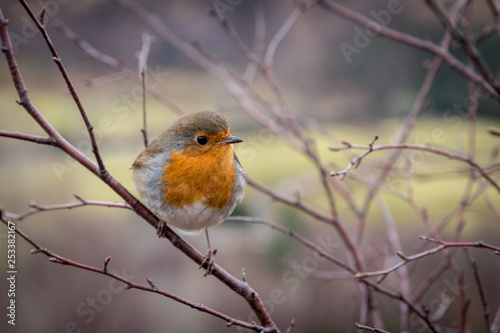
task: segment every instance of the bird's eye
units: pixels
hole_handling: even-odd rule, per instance
[[[207,144],[208,140],[205,136],[198,136],[196,139],[197,143],[201,145],[203,145]]]

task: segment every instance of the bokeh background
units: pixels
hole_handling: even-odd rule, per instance
[[[327,147],[340,145],[342,140],[366,145],[377,133],[381,143],[390,143],[413,104],[431,56],[424,52],[377,36],[349,58],[342,52],[341,43],[353,44],[357,25],[318,8],[312,8],[300,17],[277,50],[274,65],[277,80],[293,112],[304,118],[304,126],[317,144],[320,157],[335,170],[343,169],[352,157],[349,153],[333,153]],[[47,257],[30,254],[31,246],[17,237],[17,326],[8,326],[2,312],[1,332],[235,332],[220,320],[160,296],[134,290],[124,291],[121,285],[107,277],[47,262]],[[144,23],[112,1],[51,1],[30,1],[36,12],[46,3],[48,30],[75,84],[95,131],[108,170],[134,194],[129,167],[142,147],[142,98],[139,84],[116,77],[116,71],[89,57],[52,27],[58,19],[99,50],[123,61],[128,68],[137,71],[137,56],[143,31],[152,32]],[[254,320],[246,303],[214,278],[204,278],[198,267],[166,241],[157,239],[153,229],[128,210],[94,207],[40,213],[17,224],[38,243],[66,257],[94,266],[101,266],[104,258],[111,256],[110,268],[142,284],[148,275],[159,287],[243,320]],[[210,231],[212,245],[218,249],[216,262],[238,278],[245,269],[247,280],[266,302],[276,322],[284,331],[294,317],[297,332],[354,332],[360,295],[353,278],[331,279],[308,278],[307,273],[340,271],[295,241],[261,225],[229,221]],[[216,109],[228,119],[233,133],[246,141],[235,148],[248,175],[267,186],[291,196],[299,192],[302,199],[321,209],[327,207],[315,167],[305,158],[288,147],[286,143],[251,120],[220,83],[158,37],[148,60],[151,83],[186,112],[203,109]],[[12,213],[25,212],[31,202],[44,205],[75,201],[73,194],[92,200],[119,201],[119,197],[88,172],[55,148],[0,137],[0,208]],[[90,154],[85,127],[39,32],[35,31],[22,7],[14,0],[2,0],[1,7],[16,46],[16,58],[34,104],[67,140]],[[445,64],[438,74],[422,115],[410,136],[414,143],[434,143],[462,153],[467,152],[466,80]],[[188,41],[196,39],[238,73],[244,72],[247,62],[208,11],[211,1],[141,1],[142,5],[159,15],[175,34]],[[427,209],[431,223],[436,224],[459,203],[466,184],[466,165],[424,153],[413,171],[414,200]],[[248,188],[245,200],[233,214],[264,218],[291,229],[320,244],[327,244],[330,253],[345,259],[344,248],[334,229]],[[0,60],[0,129],[41,135],[45,134],[19,105],[3,56]],[[420,2],[401,0],[402,12],[391,16],[388,26],[438,43],[444,30],[430,10]],[[468,207],[462,240],[481,240],[499,246],[500,224],[480,197]],[[500,126],[499,102],[491,98],[479,101],[477,129],[477,161],[494,163],[500,141],[486,132],[488,126]],[[365,248],[369,269],[376,270],[391,265],[387,234],[378,206],[373,205],[368,220]],[[405,254],[409,254],[426,228],[405,201],[385,193],[385,200],[394,217]],[[500,305],[500,263],[497,255],[473,248],[492,317]],[[443,293],[456,296],[441,320],[452,332],[458,324],[459,312],[455,276],[449,271],[433,287],[421,303],[432,308],[441,303]],[[233,1],[224,15],[248,45],[253,45],[256,1]],[[265,21],[266,43],[276,33],[296,5],[293,1],[261,1]],[[461,250],[454,258],[465,275],[467,296],[471,299],[469,331],[484,331],[481,305],[470,270]],[[177,115],[148,95],[148,128],[151,139],[170,125]],[[494,71],[500,65],[500,42],[496,32],[481,42],[479,49]],[[382,296],[377,297],[388,330],[399,331],[398,304]],[[389,1],[338,1],[367,16],[387,8]],[[438,255],[423,259],[411,277],[413,290],[443,258]],[[473,1],[471,14],[474,29],[492,22],[486,2]],[[359,203],[364,197],[367,185],[348,176],[345,181]],[[180,234],[202,252],[206,249],[204,233]],[[354,174],[370,177],[370,170],[384,159],[364,163]],[[391,177],[391,186],[405,188],[404,174]],[[6,227],[0,230],[0,253],[6,253]],[[6,255],[0,255],[2,287],[6,279]],[[341,202],[339,208],[347,222],[356,219]],[[492,202],[500,210],[500,194],[488,189]],[[455,229],[453,224],[441,233],[448,240]],[[6,289],[1,287],[1,309],[5,309]],[[421,324],[415,323],[411,331],[424,332]],[[383,282],[390,287],[393,280]]]

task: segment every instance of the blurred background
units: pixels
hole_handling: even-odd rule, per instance
[[[359,26],[316,6],[303,14],[280,44],[273,62],[277,80],[292,111],[301,118],[324,163],[337,171],[347,167],[353,152],[330,152],[327,147],[341,146],[341,140],[365,145],[379,134],[379,144],[393,141],[404,119],[410,112],[432,55],[381,37],[371,38],[355,52],[347,54],[341,45],[354,45]],[[123,287],[107,277],[51,263],[46,256],[28,254],[32,247],[17,237],[17,321],[14,329],[1,319],[1,332],[232,332],[238,328],[227,328],[224,322],[163,297]],[[130,69],[137,72],[137,54],[141,47],[143,31],[154,32],[140,20],[112,1],[51,1],[29,2],[36,13],[45,5],[47,29],[72,79],[94,128],[105,164],[109,171],[135,195],[129,167],[143,147],[140,129],[142,125],[142,93],[139,84],[116,76],[116,71],[90,57],[53,27],[58,19],[100,51],[122,61]],[[240,319],[255,320],[246,303],[213,277],[204,278],[197,266],[166,241],[157,239],[155,230],[130,211],[96,206],[40,213],[16,224],[40,244],[63,256],[99,268],[107,256],[111,257],[109,268],[141,284],[148,275],[158,287]],[[359,315],[359,290],[355,281],[299,243],[264,226],[243,222],[230,221],[210,230],[211,245],[218,249],[216,262],[239,279],[244,268],[247,280],[259,293],[283,332],[294,317],[297,332],[352,332]],[[327,207],[315,167],[310,161],[251,119],[225,89],[222,84],[158,37],[149,56],[149,82],[185,112],[213,108],[227,117],[232,133],[246,140],[235,149],[248,175],[269,187],[293,197],[299,192],[302,199],[321,210]],[[119,197],[91,174],[55,148],[0,137],[0,209],[17,214],[28,210],[30,203],[45,205],[75,201],[74,193],[88,200],[120,201]],[[20,4],[12,0],[1,2],[15,48],[18,63],[33,103],[68,141],[91,156],[86,129],[44,42]],[[248,63],[207,10],[212,6],[224,4],[224,17],[252,49],[255,32],[255,1],[140,1],[143,6],[157,14],[176,35],[187,41],[197,40],[240,75]],[[424,111],[410,135],[412,142],[434,145],[464,154],[468,153],[467,86],[463,76],[443,64],[427,99]],[[413,199],[428,212],[430,223],[437,224],[458,207],[467,183],[466,164],[427,154],[419,154],[413,169]],[[345,249],[334,229],[271,199],[251,188],[234,214],[264,218],[295,231],[324,247],[328,252],[346,261]],[[467,209],[462,241],[480,240],[499,246],[500,224],[484,195],[500,210],[500,195],[491,189],[481,191],[482,182],[475,185],[478,194]],[[445,30],[422,2],[401,0],[401,12],[389,16],[386,26],[438,43]],[[0,129],[41,135],[45,134],[16,102],[17,97],[3,56],[0,60]],[[498,163],[497,154],[500,141],[486,132],[487,127],[500,127],[499,101],[485,97],[478,103],[476,137],[476,160],[483,165]],[[396,262],[387,239],[387,232],[377,203],[369,212],[364,249],[368,270],[379,270]],[[427,229],[408,203],[387,191],[383,193],[387,206],[394,218],[404,254],[411,254],[418,239]],[[460,315],[455,274],[447,272],[435,283],[420,303],[435,311],[446,293],[452,301],[439,322],[451,332],[456,329]],[[500,263],[498,257],[482,249],[469,250],[476,259],[492,318],[500,305]],[[465,275],[467,297],[471,299],[468,329],[472,332],[484,331],[481,305],[470,268],[461,250],[455,253],[455,262]],[[269,42],[296,6],[292,1],[259,1],[265,21],[265,43]],[[368,189],[361,177],[373,177],[373,169],[384,162],[384,152],[351,171],[360,177],[348,176],[345,181],[355,200],[361,204]],[[177,115],[148,94],[148,130],[151,139],[168,127]],[[478,48],[494,72],[500,67],[500,44],[497,32],[484,38]],[[374,20],[393,1],[375,0],[368,2],[337,1]],[[376,294],[388,331],[399,330],[398,303]],[[442,259],[441,254],[421,259],[410,280],[414,291]],[[493,22],[486,1],[473,1],[471,12],[472,29],[479,29]],[[204,233],[179,233],[202,253],[207,250]],[[339,201],[339,210],[349,232],[354,232],[355,215],[343,201]],[[390,187],[406,189],[405,173],[394,173],[388,180]],[[2,287],[6,280],[6,255],[0,256]],[[450,240],[456,226],[453,222],[440,235]],[[6,247],[6,228],[0,228],[1,254]],[[423,332],[423,326],[415,319],[410,331]],[[463,51],[452,45],[454,55],[464,60]],[[6,289],[1,288],[2,310],[6,304]],[[322,272],[339,272],[331,278],[320,278]],[[390,278],[383,285],[390,288],[398,280]]]

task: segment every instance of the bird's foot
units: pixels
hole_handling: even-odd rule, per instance
[[[166,236],[167,225],[165,221],[160,220],[157,226],[157,234],[159,238],[165,238]]]
[[[217,251],[217,249],[214,250],[208,249],[207,253],[204,259],[201,264],[200,263],[199,269],[204,268],[205,270],[204,277],[205,277],[211,274],[213,269],[213,266],[215,262],[215,255]]]

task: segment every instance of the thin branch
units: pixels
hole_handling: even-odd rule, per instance
[[[499,304],[495,317],[491,326],[491,333],[500,333],[500,304]]]
[[[258,61],[263,57],[265,49],[265,41],[266,23],[264,17],[264,11],[263,6],[261,2],[255,2],[255,23],[254,46],[252,52]],[[249,63],[243,75],[244,80],[248,82],[252,82],[254,78],[257,71],[257,65],[253,63]]]
[[[344,175],[351,169],[358,166],[361,162],[362,159],[371,153],[376,151],[398,149],[406,149],[417,150],[427,152],[463,162],[467,163],[474,168],[500,193],[500,185],[491,177],[489,173],[470,157],[424,145],[405,143],[401,143],[399,144],[391,144],[372,146],[351,145],[351,144],[345,147],[339,147],[329,148],[333,151],[337,151],[347,149],[366,149],[366,151],[354,159],[344,170],[336,172],[332,172],[330,176]]]
[[[426,2],[431,9],[442,24],[452,33],[454,37],[461,42],[468,56],[472,59],[483,76],[490,85],[499,93],[500,86],[496,83],[492,73],[477,49],[474,45],[471,38],[470,38],[464,33],[457,29],[457,25],[448,19],[448,15],[446,14],[444,10],[439,3],[435,0],[426,0]]]
[[[67,210],[80,207],[87,206],[96,206],[118,208],[123,208],[131,210],[133,208],[127,203],[108,202],[102,201],[90,200],[86,200],[75,194],[74,196],[80,201],[74,202],[66,203],[50,205],[38,205],[34,203],[29,203],[29,210],[25,212],[19,214],[15,214],[7,212],[4,212],[5,216],[13,220],[21,221],[31,216],[39,213],[44,212],[59,210]]]
[[[142,81],[141,77],[131,70],[125,67],[123,63],[109,55],[102,53],[65,25],[57,19],[54,24],[55,28],[62,34],[81,49],[92,58],[103,63],[116,70],[121,75],[131,81],[142,85]],[[182,115],[186,113],[177,105],[170,100],[159,91],[157,87],[146,82],[145,86],[147,91],[155,98],[178,115]]]
[[[464,252],[467,259],[471,267],[481,301],[483,309],[483,315],[485,322],[485,329],[487,333],[491,332],[490,331],[490,326],[489,313],[488,306],[483,288],[479,274],[477,264],[474,258],[470,254],[466,247],[464,248]]]
[[[45,137],[22,133],[16,131],[14,132],[2,130],[0,130],[0,136],[3,137],[12,138],[26,141],[33,142],[38,144],[42,144],[54,146],[57,146],[57,141],[50,137]]]
[[[402,252],[402,248],[400,239],[393,216],[387,203],[384,199],[382,195],[378,195],[377,198],[378,205],[383,219],[385,223],[389,242],[391,248],[394,253]],[[411,288],[410,284],[409,271],[406,267],[402,267],[398,272],[400,277],[399,282],[399,289],[404,297],[409,297],[411,293]],[[409,331],[409,307],[403,303],[400,306],[400,330],[405,332]]]
[[[69,91],[78,109],[87,129],[91,143],[92,149],[96,159],[97,164],[99,168],[98,175],[103,178],[107,175],[107,171],[101,158],[93,130],[93,126],[90,122],[72,82],[66,69],[53,43],[50,38],[43,22],[44,11],[40,14],[40,19],[37,19],[35,15],[25,0],[19,0],[22,5],[30,17],[42,34],[43,37],[52,54],[53,60],[58,67],[67,85]]]
[[[256,218],[236,216],[230,216],[227,220],[237,220],[260,224],[290,236],[314,251],[319,255],[343,268],[352,274],[356,274],[356,269],[353,268],[334,257],[319,246],[296,234],[293,230],[284,228],[270,222]],[[423,320],[432,332],[439,332],[434,323],[430,321],[427,314],[421,308],[417,306],[408,298],[398,292],[393,292],[383,287],[375,282],[368,279],[358,278],[358,281],[380,293],[396,300],[402,302],[408,306],[410,310]]]
[[[264,225],[280,232],[291,237],[317,253],[321,256],[334,263],[340,267],[355,274],[355,270],[345,263],[339,259],[332,255],[324,251],[321,247],[314,243],[299,235],[291,229],[287,229],[275,224],[262,219],[242,216],[231,216],[226,220],[231,221],[241,221]]]
[[[332,217],[331,217],[312,207],[304,203],[298,198],[294,199],[278,192],[264,185],[259,183],[247,175],[246,178],[248,184],[256,189],[272,198],[272,199],[286,204],[295,207],[300,210],[304,212],[318,220],[324,222],[328,224],[333,224]]]
[[[364,26],[377,26],[377,33],[399,42],[427,51],[441,58],[453,68],[463,75],[484,87],[495,99],[500,100],[500,95],[483,77],[478,74],[471,68],[452,55],[448,50],[429,41],[424,40],[385,26],[378,24],[378,22],[372,20],[335,2],[324,0],[318,0],[318,4],[333,13]]]
[[[467,327],[467,313],[471,303],[470,299],[466,299],[465,288],[463,273],[462,272],[458,275],[459,295],[460,302],[461,308],[461,312],[460,329],[460,333],[466,333]]]
[[[293,317],[286,331],[286,333],[290,333],[292,332],[295,325],[295,320]]]
[[[499,255],[500,255],[500,247],[497,247],[486,243],[482,241],[470,242],[448,242],[424,236],[420,236],[421,239],[436,243],[443,245],[447,247],[470,247],[485,248],[494,251],[494,254]]]
[[[13,230],[27,242],[33,246],[32,254],[41,253],[49,257],[49,261],[62,265],[66,265],[89,271],[107,276],[125,284],[125,290],[136,289],[145,291],[161,295],[200,311],[222,319],[227,322],[227,327],[234,325],[243,327],[258,332],[274,332],[273,328],[264,327],[237,319],[217,311],[202,304],[193,302],[162,289],[156,287],[149,277],[145,278],[150,286],[136,283],[118,274],[112,272],[107,269],[111,258],[107,257],[104,261],[102,268],[91,266],[69,259],[41,246],[33,240],[13,223],[0,214],[1,221],[11,230]]]
[[[443,61],[441,57],[435,56],[428,68],[427,72],[418,92],[417,96],[414,101],[410,112],[404,121],[397,142],[401,143],[405,142],[409,135],[412,128],[413,128],[418,117],[424,108],[425,102],[436,77],[437,73],[441,66]],[[394,151],[385,162],[380,172],[371,186],[365,197],[357,223],[356,243],[361,243],[365,231],[366,219],[367,213],[375,196],[378,192],[382,184],[390,174],[397,159],[401,153],[400,151]],[[451,41],[451,34],[446,32],[440,43],[440,48],[447,49]],[[456,4],[456,8],[452,15],[456,15],[460,6]]]
[[[278,46],[284,38],[287,35],[294,24],[307,8],[304,4],[296,7],[288,17],[285,22],[271,40],[266,51],[264,59],[264,63],[268,68],[273,66],[273,62],[274,56],[276,52]]]
[[[147,65],[147,61],[151,46],[154,41],[154,37],[148,33],[144,31],[142,38],[143,44],[139,54],[138,61],[139,74],[142,80],[142,95],[143,101],[142,105],[143,109],[143,129],[141,129],[143,136],[144,142],[144,146],[147,147],[148,145],[147,125],[146,116],[146,81]]]
[[[355,274],[355,277],[359,279],[363,278],[376,276],[380,276],[376,283],[382,282],[388,274],[407,264],[412,261],[431,255],[433,255],[448,248],[455,247],[470,247],[485,248],[494,251],[494,254],[500,255],[500,248],[480,241],[474,242],[447,242],[440,240],[435,239],[425,236],[420,236],[421,239],[437,243],[441,245],[425,251],[409,256],[404,255],[402,252],[398,252],[397,255],[404,260],[386,269],[377,271],[369,272],[359,272]]]
[[[356,326],[358,330],[362,330],[374,332],[381,333],[389,333],[391,332],[387,331],[374,327],[367,326],[359,324],[360,323],[355,323]]]

